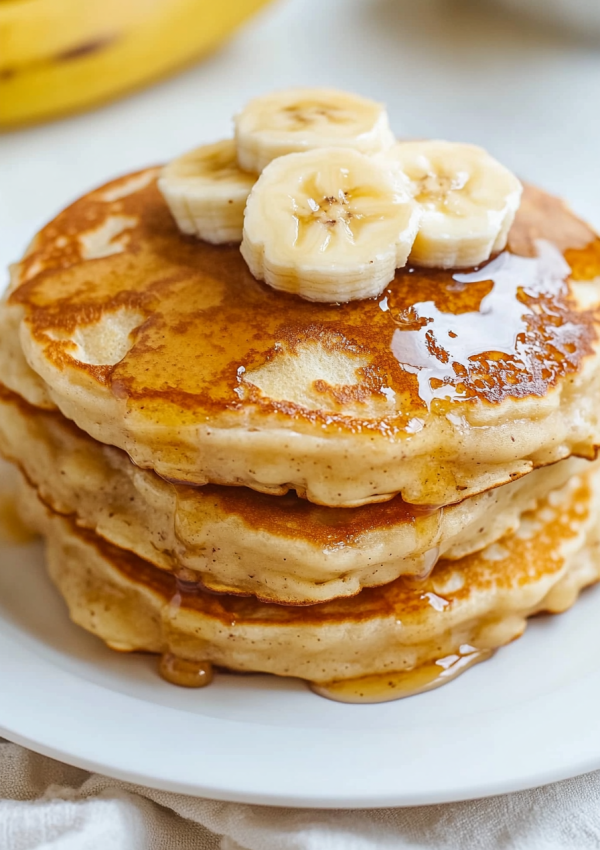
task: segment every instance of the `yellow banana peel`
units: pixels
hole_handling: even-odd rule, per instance
[[[4,129],[87,108],[141,86],[188,64],[215,47],[238,25],[269,0],[0,0],[0,128]]]

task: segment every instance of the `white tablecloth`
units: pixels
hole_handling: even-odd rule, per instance
[[[0,742],[0,850],[217,850],[403,850],[439,850],[586,850],[600,847],[600,772],[525,792],[471,802],[415,808],[356,811],[295,810],[215,802],[147,789],[85,772],[35,754],[7,742]]]

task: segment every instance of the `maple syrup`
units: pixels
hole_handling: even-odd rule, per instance
[[[10,488],[5,491],[0,491],[0,542],[12,544],[23,545],[28,543],[35,539],[36,535],[22,520],[17,507],[16,495]]]
[[[493,650],[480,650],[465,644],[456,653],[408,671],[394,672],[323,684],[311,683],[310,688],[317,694],[337,702],[372,704],[398,700],[434,689],[448,683],[476,664],[488,659],[493,654]]]
[[[193,661],[181,658],[171,653],[164,653],[161,657],[159,663],[159,672],[161,677],[172,684],[187,688],[200,688],[208,686],[213,681],[213,672],[212,663],[205,661]]]

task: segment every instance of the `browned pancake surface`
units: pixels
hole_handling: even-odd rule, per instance
[[[75,203],[41,231],[22,267],[23,284],[12,294],[12,301],[27,306],[33,336],[53,364],[81,370],[156,422],[171,426],[208,421],[221,414],[236,422],[248,411],[295,419],[295,427],[321,425],[323,430],[377,430],[383,434],[411,433],[411,420],[433,406],[441,411],[458,402],[479,400],[496,406],[506,399],[545,395],[562,377],[577,372],[596,338],[595,311],[577,308],[571,292],[565,259],[577,281],[600,275],[600,241],[557,200],[528,187],[510,236],[509,249],[480,268],[463,272],[405,268],[379,298],[340,305],[313,304],[272,290],[252,278],[236,246],[212,246],[179,233],[152,179],[143,189],[106,204],[107,192],[119,195],[119,180]],[[321,410],[264,395],[243,376],[313,342],[356,363],[357,383],[332,385],[316,378],[312,388],[324,398]],[[130,350],[114,365],[91,365],[73,359],[73,333],[125,308],[138,316]],[[108,215],[129,218],[131,223],[115,237],[115,254],[84,261],[80,235],[103,225]],[[397,412],[360,417],[361,404],[383,402],[394,392]]]

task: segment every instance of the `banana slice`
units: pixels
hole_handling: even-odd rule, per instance
[[[158,185],[181,231],[212,243],[240,242],[242,237],[244,210],[247,198],[256,179],[256,175],[242,171],[237,164],[235,143],[231,139],[203,146],[189,152],[169,163],[162,171]]]
[[[390,128],[386,110],[382,105],[356,95],[338,91],[318,89],[294,89],[259,97],[251,101],[235,119],[235,135],[239,165],[245,170],[259,172],[275,158],[294,152],[302,152],[322,147],[334,146],[354,149],[366,154],[374,154],[391,146],[395,140]]]
[[[280,157],[266,167],[253,189],[247,202],[241,251],[253,275],[276,289],[297,294],[309,300],[327,302],[343,302],[379,295],[394,276],[395,269],[405,264],[418,229],[419,209],[407,193],[405,179],[395,171],[356,151],[338,148],[323,149]]]
[[[488,259],[491,254],[505,249],[509,230],[520,203],[522,187],[517,177],[479,146],[441,141],[399,143],[376,158],[400,168],[410,181],[412,194],[422,210],[420,226],[410,257],[410,262],[420,266],[446,268],[475,266]]]

